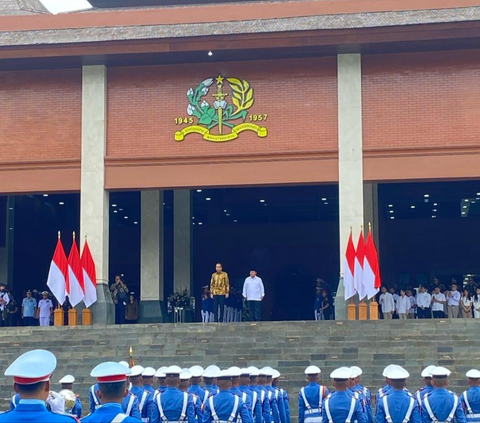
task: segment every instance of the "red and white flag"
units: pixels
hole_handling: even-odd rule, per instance
[[[375,296],[378,292],[381,284],[378,255],[372,235],[370,230],[367,237],[367,241],[365,251],[364,271],[363,276],[363,283],[365,287],[366,293],[369,299]]]
[[[81,263],[83,270],[84,281],[85,295],[84,300],[85,306],[88,308],[97,301],[96,282],[96,270],[94,261],[90,251],[89,246],[86,240],[85,243],[82,254],[81,259]]]
[[[67,291],[71,305],[74,307],[82,301],[85,295],[84,280],[82,265],[81,264],[79,252],[75,240],[75,235],[73,241],[68,260],[68,268]]]
[[[345,300],[347,300],[355,295],[356,291],[354,285],[355,263],[355,250],[352,237],[352,232],[350,232],[349,240],[348,240],[346,252],[345,256],[344,271],[344,276],[343,280],[345,296]]]
[[[68,275],[68,263],[64,248],[59,235],[58,240],[51,264],[48,276],[47,285],[61,306],[65,302],[66,290],[66,286]]]
[[[366,295],[365,288],[363,284],[364,263],[365,255],[365,244],[363,232],[362,228],[359,238],[357,246],[355,258],[354,277],[354,286],[359,296],[359,299],[362,300]]]

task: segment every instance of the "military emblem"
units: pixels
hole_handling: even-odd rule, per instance
[[[268,114],[248,114],[254,103],[254,90],[247,81],[234,78],[225,78],[220,74],[217,78],[208,78],[203,81],[195,88],[189,88],[187,92],[188,103],[187,110],[187,117],[175,118],[175,125],[187,125],[182,129],[175,132],[175,141],[183,141],[187,135],[194,133],[202,135],[205,140],[212,142],[226,142],[238,138],[240,133],[247,131],[253,131],[261,138],[265,138],[268,133],[267,128],[258,124],[265,122],[268,118]],[[213,91],[209,97],[210,90]],[[232,104],[228,103],[230,99]]]

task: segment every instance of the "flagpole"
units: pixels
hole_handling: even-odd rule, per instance
[[[376,295],[375,295],[371,298],[370,303],[370,320],[377,320],[379,319],[379,315],[378,304],[376,301]],[[369,231],[372,235],[372,239],[373,237],[372,225],[369,221]],[[377,255],[377,259],[378,261],[378,257]]]

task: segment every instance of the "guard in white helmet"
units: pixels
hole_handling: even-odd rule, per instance
[[[300,389],[298,397],[299,423],[320,423],[323,421],[322,414],[322,404],[324,399],[328,396],[329,392],[326,386],[320,385],[320,376],[321,370],[316,366],[310,366],[305,369],[306,379],[309,383],[308,385]]]
[[[419,405],[420,405],[424,397],[424,396],[428,394],[434,390],[434,388],[432,384],[432,380],[431,371],[437,366],[431,365],[429,365],[422,371],[421,376],[423,380],[424,384],[424,386],[418,390],[415,394],[415,397]]]
[[[472,369],[465,374],[468,379],[468,385],[471,387],[466,391],[464,391],[460,397],[466,417],[467,422],[472,423],[480,423],[480,370]]]

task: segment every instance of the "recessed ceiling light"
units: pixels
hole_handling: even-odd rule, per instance
[[[393,207],[393,204],[389,204],[388,207],[391,208]]]
[[[415,205],[411,205],[410,207],[411,209],[415,209],[417,207]]]
[[[14,208],[13,207],[9,207],[9,210],[14,210]]]
[[[194,218],[196,217],[192,216],[192,220],[196,219]]]
[[[464,202],[469,202],[469,200],[468,199],[464,199]]]
[[[8,229],[12,230],[15,228],[11,227]]]
[[[123,208],[120,208],[119,211],[123,211]]]
[[[436,218],[436,216],[434,215],[432,215],[432,218]]]
[[[224,212],[227,213],[227,210],[225,208]]]
[[[431,196],[428,194],[424,194],[424,198],[428,198]]]
[[[164,207],[166,203],[164,201],[163,205]]]
[[[480,196],[480,192],[477,192],[476,195],[479,196]]]
[[[471,204],[475,204],[476,202],[477,201],[473,200],[472,199]]]
[[[138,225],[138,222],[136,221],[135,220],[134,225]]]
[[[124,219],[128,219],[128,216],[124,216]]]
[[[320,200],[325,201],[327,201],[327,199],[328,198],[324,197]]]
[[[226,216],[230,216],[231,215],[227,213]]]
[[[266,203],[264,203],[264,206],[268,206],[268,204]]]
[[[392,210],[390,210],[389,213],[391,213],[391,214],[395,212]]]
[[[264,199],[260,199],[261,204],[262,203],[265,203],[265,200]]]
[[[324,202],[325,205],[328,205],[328,202]]]
[[[47,197],[50,195],[48,194],[43,194],[43,197]]]
[[[468,207],[466,206],[462,206],[463,209],[466,209]]]
[[[195,225],[195,222],[193,222],[193,225]]]
[[[213,56],[213,52],[211,51],[209,51],[208,54],[208,56],[211,56],[209,57]]]
[[[118,211],[116,210],[112,211],[115,213],[118,213]]]
[[[212,198],[208,197],[207,196],[206,201],[211,201],[211,199]]]
[[[237,223],[238,221],[239,220],[234,220],[234,223]]]
[[[395,218],[396,217],[392,216],[391,215],[390,220],[394,220]]]
[[[124,277],[124,274],[121,274],[121,277]]]
[[[431,211],[436,212],[437,212],[437,209],[434,209]]]
[[[201,222],[199,222],[198,225],[203,225],[203,223]]]
[[[61,201],[60,203],[59,201],[59,205],[64,205],[65,203]]]
[[[117,204],[112,204],[112,207],[117,207]]]
[[[432,204],[435,206],[436,206],[439,204],[437,203]]]
[[[202,191],[202,189],[197,189],[196,191],[199,193],[203,192]]]

